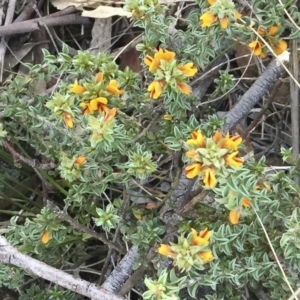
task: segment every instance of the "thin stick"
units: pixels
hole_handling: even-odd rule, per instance
[[[289,282],[278,258],[274,248],[273,247],[272,243],[265,228],[265,227],[255,209],[253,209],[260,224],[263,230],[269,245],[274,256],[277,264],[281,272],[283,277],[291,292],[293,296],[292,300],[293,299],[299,300],[297,296],[294,291]]]

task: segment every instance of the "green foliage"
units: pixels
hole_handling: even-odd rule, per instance
[[[300,157],[293,162],[290,150],[282,149],[283,160],[291,164],[289,172],[267,173],[264,157],[259,161],[250,160],[241,167],[233,168],[228,159],[242,165],[237,156],[240,148],[234,137],[218,138],[225,119],[219,119],[198,94],[195,83],[190,80],[194,75],[208,69],[228,50],[240,42],[247,44],[257,40],[263,52],[253,54],[259,56],[267,51],[262,37],[277,54],[283,34],[290,33],[290,38],[299,37],[299,31],[285,14],[289,13],[297,24],[300,18],[299,10],[293,1],[283,1],[284,7],[276,1],[253,1],[251,16],[238,17],[240,8],[229,0],[210,1],[198,0],[189,14],[183,17],[166,16],[167,7],[156,0],[127,0],[124,8],[131,12],[135,26],[144,29],[142,40],[137,46],[143,60],[145,81],[127,67],[122,72],[111,56],[103,53],[95,55],[83,50],[72,58],[64,44],[58,57],[43,49],[44,61],[39,65],[26,64],[30,74],[16,76],[3,87],[0,96],[4,121],[0,123],[0,143],[9,142],[28,160],[36,159],[51,168],[34,168],[43,184],[43,196],[40,192],[13,202],[13,208],[21,206],[29,215],[19,214],[11,218],[9,226],[0,229],[12,245],[38,259],[52,265],[67,266],[85,256],[94,247],[100,244],[78,228],[93,227],[97,232],[105,233],[109,240],[120,232],[119,241],[138,246],[141,261],[135,264],[154,265],[158,275],[147,274],[145,284],[148,289],[143,295],[144,299],[180,299],[180,293],[185,289],[192,297],[196,297],[198,288],[206,286],[213,290],[214,295],[206,295],[206,299],[239,299],[242,289],[247,285],[252,287],[263,286],[272,299],[287,299],[290,293],[275,260],[261,223],[263,224],[290,283],[294,287],[299,278],[300,219],[299,202],[300,190],[294,180],[300,175]],[[180,167],[188,161],[184,152],[188,147],[187,139],[192,142],[193,168],[202,172],[206,188],[211,188],[211,201],[201,201],[195,207],[195,215],[182,220],[180,227],[181,236],[173,243],[163,244],[163,236],[173,224],[162,224],[157,211],[171,199],[181,173]],[[76,299],[74,294],[55,287],[43,290],[36,284],[20,289],[29,275],[17,268],[2,265],[0,269],[0,284],[20,292],[20,299]],[[220,71],[211,96],[223,96],[234,87],[234,73]],[[159,243],[159,253],[173,259],[173,268],[161,270],[165,263],[157,253],[152,261],[147,261],[149,249],[156,249]],[[44,202],[50,197],[74,222],[60,219]],[[54,78],[58,80],[52,90],[42,94],[36,94],[36,83],[41,80],[48,85]],[[143,199],[142,203],[135,203],[131,191]],[[206,24],[205,14],[212,14],[213,22]],[[190,233],[193,224],[200,229],[201,233]],[[0,179],[2,187],[9,185],[3,175]],[[197,178],[194,191],[200,183],[197,172],[191,178]],[[169,184],[168,191],[161,189],[162,183]],[[212,235],[208,247],[207,231]],[[206,138],[206,144],[202,145],[202,133]],[[50,185],[54,189],[49,193],[45,193]],[[208,173],[201,169],[212,166]],[[22,177],[21,171],[15,171],[15,175]],[[3,155],[6,164],[12,163]],[[182,24],[176,26],[179,18]]]

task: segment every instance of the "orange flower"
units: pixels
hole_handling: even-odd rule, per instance
[[[272,25],[269,29],[269,34],[272,36],[274,36],[277,32],[279,28],[279,26],[275,25],[273,27]]]
[[[149,85],[148,90],[150,93],[150,97],[154,99],[156,99],[161,95],[163,88],[163,83],[160,81],[154,81]]]
[[[229,138],[229,133],[227,133],[223,142],[222,143],[221,147],[223,147],[232,150],[237,151],[238,147],[241,143],[242,142],[242,138],[238,135],[230,137]]]
[[[254,41],[249,44],[248,45],[248,46],[253,52],[254,55],[259,56],[262,54],[262,46],[260,42],[258,41]]]
[[[108,110],[106,114],[104,119],[104,123],[108,123],[114,119],[116,114],[117,109],[115,107],[113,108]]]
[[[251,203],[249,198],[244,197],[241,199],[241,203],[244,207],[249,208],[251,207]]]
[[[144,63],[149,67],[149,71],[152,72],[158,69],[159,67],[160,61],[158,59],[154,59],[154,58],[148,55],[144,58]]]
[[[218,0],[207,0],[210,5],[212,5]]]
[[[194,63],[187,63],[187,64],[179,66],[179,68],[178,68],[186,77],[190,77],[195,75],[197,71],[197,68],[192,64]]]
[[[154,59],[160,61],[160,60],[164,60],[168,62],[175,58],[175,52],[169,51],[165,49],[159,49],[159,51],[154,55]]]
[[[236,151],[232,153],[225,156],[225,162],[229,165],[235,168],[236,168],[240,167],[243,163],[243,160],[240,158],[236,157],[238,153],[238,151]]]
[[[217,16],[210,12],[208,12],[204,13],[200,18],[200,21],[202,21],[202,27],[208,27],[212,26],[212,24],[216,22],[218,18],[217,17]]]
[[[46,231],[44,231],[41,238],[41,242],[44,244],[47,244],[51,238],[50,233]]]
[[[194,131],[191,133],[192,139],[187,140],[186,143],[188,145],[194,145],[200,148],[206,147],[205,146],[205,138],[202,134],[201,130],[196,130],[198,131]]]
[[[203,181],[203,182],[205,186],[205,187],[209,188],[213,188],[215,185],[217,181],[215,177],[214,171],[210,168],[207,168],[205,171],[205,175]]]
[[[191,94],[192,92],[190,88],[187,84],[181,82],[177,82],[177,86],[180,91],[184,94]]]
[[[204,263],[207,262],[209,262],[213,260],[214,258],[214,257],[212,253],[212,251],[202,251],[204,252],[200,252],[199,255],[199,256]]]
[[[105,97],[99,97],[90,101],[90,108],[93,112],[97,110],[98,110],[100,114],[103,111],[108,112],[109,108],[106,105],[108,101]]]
[[[212,232],[207,229],[209,228],[206,228],[200,232],[199,235],[201,237],[207,240],[209,240],[209,239],[212,234]]]
[[[123,93],[124,91],[118,88],[118,85],[116,80],[110,80],[109,84],[106,88],[106,91],[114,95],[119,95]]]
[[[260,36],[264,36],[266,32],[264,28],[260,27],[259,27],[257,31]]]
[[[98,83],[102,81],[104,77],[104,74],[102,72],[98,72],[95,77],[96,84],[97,83]]]
[[[213,138],[213,140],[217,143],[223,138],[222,134],[220,130],[217,130]]]
[[[80,156],[75,159],[74,165],[75,164],[77,165],[80,166],[85,163],[86,159],[87,158],[83,155]]]
[[[170,246],[165,244],[161,244],[159,248],[158,249],[158,253],[165,256],[171,256],[173,253],[174,255],[174,253]]]
[[[191,159],[196,160],[198,157],[199,159],[199,153],[195,150],[190,150],[186,152],[186,156]]]
[[[83,102],[78,105],[83,108],[82,114],[84,115],[88,114],[92,114],[94,112],[91,107],[90,103],[87,103]]]
[[[79,85],[77,81],[75,81],[75,83],[71,85],[70,89],[70,93],[71,92],[75,94],[83,94],[86,90],[86,88],[80,85]]]
[[[229,222],[233,225],[234,225],[238,224],[240,216],[240,214],[239,210],[231,210],[228,217]]]
[[[191,231],[192,229],[192,238],[191,245],[196,245],[200,246],[201,245],[208,245],[209,241],[208,243],[209,236],[208,238],[204,238],[200,236],[200,234],[198,235],[196,230],[192,228]]]
[[[274,45],[274,52],[278,55],[282,54],[287,48],[287,44],[284,40],[280,40],[278,44]]]
[[[185,174],[187,178],[191,179],[195,177],[200,173],[202,168],[202,164],[198,163],[193,163],[195,164],[190,165],[185,168]]]
[[[220,24],[222,29],[226,29],[228,27],[229,21],[227,17],[223,17],[220,21]]]
[[[68,129],[69,128],[73,128],[73,121],[72,117],[69,113],[65,112],[61,115],[63,116],[63,120],[64,122]]]

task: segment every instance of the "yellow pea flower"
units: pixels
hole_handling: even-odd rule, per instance
[[[118,84],[116,80],[110,80],[109,84],[106,88],[106,91],[114,95],[118,95],[123,94],[124,91],[118,88]]]
[[[229,165],[235,168],[236,168],[240,167],[243,163],[243,160],[240,158],[235,156],[239,155],[238,154],[238,151],[236,151],[232,153],[225,156],[225,162]]]
[[[210,12],[208,12],[204,13],[200,18],[201,23],[202,21],[202,27],[209,27],[213,25],[217,20],[218,19],[217,16]]]
[[[205,186],[205,187],[209,188],[213,188],[216,184],[217,181],[213,170],[211,168],[207,168],[205,171],[205,175],[203,181],[203,182]]]
[[[187,178],[191,179],[197,176],[201,172],[202,168],[202,164],[198,163],[195,163],[186,167],[184,172]]]
[[[161,81],[154,81],[149,85],[148,90],[150,93],[150,97],[154,99],[158,99],[161,94],[163,89],[163,85]]]
[[[85,163],[86,159],[86,156],[82,155],[78,157],[74,160],[76,161],[73,163],[77,165],[80,166]]]
[[[70,89],[70,93],[71,92],[75,94],[83,94],[86,90],[86,88],[80,85],[79,85],[77,81],[75,81],[75,83],[71,85]]]
[[[188,77],[194,76],[196,74],[197,70],[197,68],[192,64],[194,63],[187,63],[187,64],[179,66],[178,68],[183,74],[184,75]]]
[[[74,126],[72,117],[69,113],[65,112],[61,115],[63,116],[63,120],[65,124],[67,127],[68,128],[73,128],[73,126]]]
[[[51,236],[49,232],[45,231],[44,231],[41,238],[41,242],[44,244],[47,244],[51,238]]]

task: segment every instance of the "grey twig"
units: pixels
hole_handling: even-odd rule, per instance
[[[123,300],[125,299],[112,293],[102,288],[97,287],[93,284],[87,281],[77,278],[75,278],[71,275],[53,267],[46,264],[21,253],[9,244],[7,240],[2,236],[0,236],[0,262],[6,264],[11,264],[15,266],[19,267],[26,271],[44,279],[52,282],[74,292],[85,296],[90,298],[94,300]]]
[[[283,68],[276,60],[273,60],[266,69],[264,73],[260,76],[250,88],[242,97],[238,103],[230,110],[226,116],[226,121],[222,129],[223,132],[226,133],[237,125],[241,120],[247,116],[250,111],[267,92],[269,92],[272,87],[282,74]]]
[[[105,234],[98,233],[91,229],[81,224],[77,221],[68,215],[67,212],[61,210],[52,202],[48,200],[47,204],[51,210],[55,213],[60,220],[68,222],[72,227],[82,232],[84,232],[101,241],[105,244],[116,250],[120,253],[124,254],[126,253],[126,249],[125,249],[121,246],[117,244],[112,242],[106,238]]]

